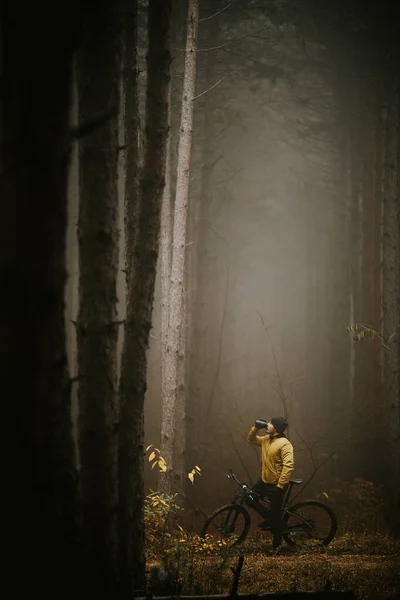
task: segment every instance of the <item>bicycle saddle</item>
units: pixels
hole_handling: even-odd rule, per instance
[[[301,484],[303,481],[303,479],[290,479],[290,483],[295,484]]]

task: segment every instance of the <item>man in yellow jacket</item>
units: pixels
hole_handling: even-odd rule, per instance
[[[294,468],[294,459],[293,446],[284,433],[288,425],[287,421],[281,417],[272,417],[268,423],[261,421],[256,421],[254,426],[250,429],[247,439],[249,444],[261,447],[261,455],[262,461],[261,478],[252,489],[262,498],[267,497],[270,503],[270,507],[267,520],[259,524],[260,529],[270,524],[273,536],[273,550],[277,552],[282,542],[283,525],[281,515],[284,493]],[[257,435],[258,429],[266,427],[267,435],[263,436]],[[261,506],[256,500],[257,508]]]

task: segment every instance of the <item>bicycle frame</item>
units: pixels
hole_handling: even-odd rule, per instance
[[[232,470],[229,470],[227,477],[234,481],[241,487],[241,493],[235,494],[233,502],[235,504],[239,503],[236,501],[240,498],[239,504],[244,505],[246,497],[248,497],[251,499],[256,499],[267,504],[271,504],[267,498],[262,498],[257,494],[250,489],[246,484],[242,484],[235,475]],[[294,484],[290,481],[288,487],[284,494],[283,505],[283,510],[288,511],[289,507],[288,504],[291,493],[292,488]],[[258,498],[252,498],[256,496]]]
[[[271,504],[267,498],[262,498],[257,494],[254,493],[246,484],[242,484],[238,479],[231,469],[230,469],[227,477],[235,482],[241,488],[241,492],[235,494],[232,504],[246,505],[246,498],[255,499],[268,505]],[[301,528],[304,524],[310,527],[309,521],[297,513],[293,513],[290,509],[289,500],[294,483],[293,482],[289,482],[288,488],[284,494],[282,510],[282,514],[285,513],[292,516],[296,516],[296,518],[304,522],[297,527]],[[296,529],[293,525],[290,529]]]

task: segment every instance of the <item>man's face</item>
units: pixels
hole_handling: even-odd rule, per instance
[[[273,435],[275,435],[277,432],[271,422],[269,421],[267,424],[267,433]]]

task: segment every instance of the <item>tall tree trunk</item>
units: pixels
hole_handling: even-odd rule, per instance
[[[173,489],[173,477],[176,472],[175,457],[176,413],[178,395],[184,386],[184,381],[179,376],[182,372],[179,363],[183,360],[182,349],[185,345],[183,341],[185,290],[184,282],[185,278],[185,260],[190,164],[193,116],[193,106],[196,79],[197,37],[199,18],[199,7],[198,0],[189,0],[188,10],[186,47],[184,77],[182,97],[181,131],[179,140],[176,189],[172,251],[169,314],[168,338],[167,343],[165,394],[162,405],[161,453],[167,465],[167,469],[160,481],[162,491],[170,493]]]
[[[387,433],[387,463],[389,467],[387,481],[388,496],[390,507],[398,506],[399,498],[400,475],[399,460],[400,451],[399,386],[399,348],[400,330],[399,321],[400,299],[400,266],[399,261],[400,249],[398,181],[399,171],[398,96],[397,82],[393,80],[393,75],[389,70],[386,92],[384,112],[384,149],[383,200],[382,283],[383,337],[394,350],[384,349],[383,377],[384,381],[385,417],[383,426]]]
[[[140,178],[139,205],[137,199],[137,162],[134,156],[127,160],[127,194],[125,199],[126,219],[126,254],[127,306],[124,341],[121,363],[120,398],[120,432],[119,455],[120,499],[120,526],[125,529],[121,551],[122,597],[131,597],[132,590],[143,589],[145,584],[145,568],[143,518],[144,498],[143,447],[144,443],[143,412],[146,384],[147,351],[150,331],[159,243],[161,208],[165,177],[170,76],[170,46],[171,0],[164,1],[161,6],[157,0],[150,0],[148,17],[149,39],[147,67],[146,122],[143,169]]]
[[[117,173],[118,131],[118,118],[109,116],[102,124],[81,140],[79,151],[79,180],[80,198],[78,231],[79,249],[79,309],[77,330],[79,390],[79,441],[83,515],[87,558],[86,567],[92,594],[96,596],[114,595],[117,583],[117,449],[116,426],[117,415],[116,392],[116,349],[118,330],[116,307],[116,284],[118,264]],[[116,113],[119,107],[119,23],[116,4],[101,0],[96,4],[95,25],[85,28],[77,61],[78,113],[81,127],[99,115]]]
[[[160,293],[161,307],[161,389],[161,430],[164,422],[165,396],[167,382],[167,374],[168,354],[167,350],[169,317],[170,283],[173,228],[173,213],[172,190],[171,172],[172,168],[171,143],[171,106],[168,117],[168,124],[169,128],[166,152],[166,167],[164,193],[163,193],[161,213],[160,258],[160,271],[161,289]],[[162,486],[162,479],[159,475],[159,487]],[[169,97],[171,100],[171,87],[170,85]]]
[[[138,531],[134,532],[131,522],[135,515],[135,504],[139,499],[139,512],[143,502],[142,492],[136,499],[136,490],[132,489],[132,461],[134,465],[133,471],[137,473],[138,467],[135,463],[141,460],[141,455],[132,456],[132,437],[137,424],[131,422],[128,412],[129,392],[129,370],[131,365],[127,361],[127,349],[129,341],[127,338],[124,342],[121,366],[120,397],[119,445],[118,454],[119,500],[120,589],[122,596],[128,598],[133,597],[136,588],[144,590],[144,571],[143,526],[141,522]],[[133,285],[133,274],[129,268],[137,232],[137,223],[139,204],[140,162],[139,135],[140,130],[137,49],[138,39],[138,2],[128,0],[122,3],[122,19],[123,53],[122,58],[125,155],[124,178],[125,238],[127,270],[128,299]],[[132,307],[129,303],[128,319],[132,319]],[[138,536],[137,543],[131,537]],[[140,479],[137,484],[144,485]],[[143,418],[139,415],[139,421]]]
[[[1,499],[2,541],[6,550],[2,563],[2,585],[19,597],[28,597],[34,589],[45,600],[52,598],[70,599],[79,587],[80,563],[77,508],[77,480],[71,431],[70,386],[67,365],[64,311],[67,210],[67,186],[70,88],[72,65],[80,7],[76,2],[58,7],[61,27],[47,27],[48,9],[41,3],[22,5],[4,1],[2,8],[1,52],[2,154],[0,241],[0,283],[1,287],[0,366],[2,388],[1,399],[3,425],[1,455],[1,470],[4,486]]]
[[[79,264],[77,229],[79,209],[78,147],[75,143],[71,149],[68,182],[68,207],[67,216],[68,222],[66,240],[66,265],[67,273],[66,296],[66,308],[65,312],[66,322],[66,332],[68,363],[70,374],[73,381],[71,388],[71,407],[74,445],[75,451],[75,463],[79,465],[77,422],[77,359],[76,336],[76,323],[79,305],[79,274],[78,270]],[[73,127],[78,127],[76,78],[74,64],[72,79],[72,88],[70,112],[70,122]]]
[[[376,90],[366,88],[369,93],[364,95],[372,98],[363,121],[363,134],[360,138],[359,148],[354,150],[362,154],[362,251],[360,268],[361,276],[361,300],[355,315],[355,321],[368,324],[377,330],[380,330],[381,310],[381,283],[380,279],[381,259],[381,242],[380,238],[382,198],[382,178],[380,150],[381,125],[380,112],[376,108],[378,101]],[[377,408],[380,403],[381,388],[380,345],[379,340],[370,339],[367,343],[355,343],[356,355],[356,377],[355,395],[352,411],[352,429],[355,434],[351,442],[354,475],[379,482],[380,473],[379,466],[381,460],[375,450],[375,445],[371,443],[371,438],[383,444],[384,440],[377,440],[377,431],[382,431],[381,427],[376,427],[378,417]]]
[[[204,94],[195,102],[194,129],[196,133],[193,142],[193,163],[199,174],[194,180],[192,188],[192,200],[189,207],[189,217],[192,221],[192,227],[188,227],[189,240],[191,244],[188,248],[188,271],[190,275],[190,284],[187,295],[188,317],[188,389],[186,409],[187,438],[189,442],[186,449],[188,465],[198,464],[200,451],[205,455],[207,444],[212,434],[205,417],[208,408],[203,399],[210,396],[209,383],[213,378],[217,359],[213,341],[213,327],[209,325],[210,317],[207,296],[209,289],[207,285],[211,275],[211,266],[215,261],[215,256],[212,250],[212,235],[211,230],[213,190],[211,185],[213,166],[219,161],[215,159],[215,140],[213,136],[213,108],[215,108],[217,88]],[[198,84],[204,90],[208,90],[217,82],[215,58],[211,52],[199,53],[196,69]],[[207,48],[217,46],[219,39],[219,17],[214,17],[199,31],[202,47]],[[206,15],[213,15],[220,7],[212,0],[202,3]],[[195,495],[199,485],[192,487],[190,496]],[[189,498],[187,493],[186,505]]]

